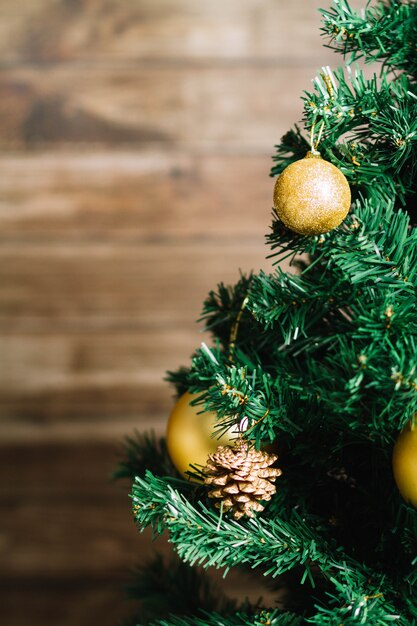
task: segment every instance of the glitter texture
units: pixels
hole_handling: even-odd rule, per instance
[[[324,160],[318,155],[313,155],[310,151],[306,157],[291,164],[281,173],[276,182],[274,192],[274,205],[277,215],[286,226],[298,234],[307,235],[316,235],[330,231],[341,223],[349,211],[351,200],[351,194],[347,179],[339,169],[329,162]]]

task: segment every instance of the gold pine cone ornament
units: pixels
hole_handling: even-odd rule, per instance
[[[218,500],[215,504],[216,508],[231,511],[234,519],[238,520],[244,516],[254,517],[254,512],[261,512],[264,508],[260,501],[269,501],[276,492],[275,479],[283,473],[280,469],[269,467],[278,459],[277,455],[255,449],[243,439],[238,439],[234,446],[219,446],[215,452],[209,456],[206,466],[203,471],[205,475],[205,485],[209,487],[209,497]]]
[[[392,460],[393,470],[395,481],[400,492],[405,501],[417,509],[417,414],[403,429],[399,435],[394,447]]]
[[[274,207],[278,217],[289,229],[299,234],[308,236],[317,235],[327,232],[338,226],[345,218],[349,210],[351,202],[351,194],[349,184],[343,173],[331,163],[321,158],[319,153],[308,152],[305,157],[287,166],[278,177],[274,189]]]

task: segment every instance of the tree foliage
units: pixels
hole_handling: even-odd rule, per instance
[[[219,433],[246,418],[248,427],[245,436],[256,445],[278,444],[283,475],[276,496],[259,517],[237,522],[213,509],[202,486],[177,478],[167,462],[165,444],[151,439],[131,440],[118,474],[135,477],[132,489],[134,516],[140,529],[151,525],[156,537],[166,530],[176,551],[185,565],[228,569],[238,566],[256,568],[269,579],[296,575],[289,587],[291,611],[249,606],[222,612],[215,607],[188,615],[170,615],[150,622],[164,626],[185,626],[189,624],[352,625],[417,624],[417,599],[413,590],[417,580],[417,512],[404,504],[392,478],[391,449],[399,431],[417,412],[417,240],[416,228],[417,108],[417,4],[398,0],[366,6],[361,13],[354,11],[346,0],[334,0],[330,9],[322,10],[323,30],[329,45],[345,57],[345,64],[334,71],[324,67],[314,82],[314,91],[304,93],[304,129],[290,129],[277,147],[271,174],[276,176],[289,164],[305,155],[311,141],[324,157],[340,168],[349,180],[353,194],[352,211],[341,226],[319,237],[302,237],[287,230],[275,217],[267,239],[275,266],[274,272],[243,275],[235,286],[219,285],[206,299],[201,317],[213,344],[204,343],[195,351],[189,366],[168,374],[179,393],[187,389],[198,394],[201,408],[217,412]],[[378,61],[378,72],[369,78],[352,64],[362,56],[367,63]],[[284,272],[279,265],[283,259],[291,259],[292,272]],[[309,586],[310,604],[300,590],[301,584]]]

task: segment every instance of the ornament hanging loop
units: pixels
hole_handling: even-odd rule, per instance
[[[314,120],[311,127],[310,135],[311,155],[314,156],[320,156],[320,153],[317,149],[320,143],[324,126],[324,120],[321,122],[316,141],[314,139],[316,125],[316,121]]]

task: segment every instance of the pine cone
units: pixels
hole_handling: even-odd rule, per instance
[[[212,488],[209,492],[209,497],[220,500],[215,505],[217,509],[223,506],[223,511],[231,510],[234,518],[238,520],[245,515],[249,517],[254,517],[254,511],[262,511],[265,507],[260,504],[261,500],[269,501],[276,491],[274,483],[276,478],[283,473],[280,469],[268,467],[278,459],[276,455],[257,450],[242,439],[236,442],[234,446],[219,446],[214,454],[209,455],[207,464],[203,471],[205,475],[205,484]]]

